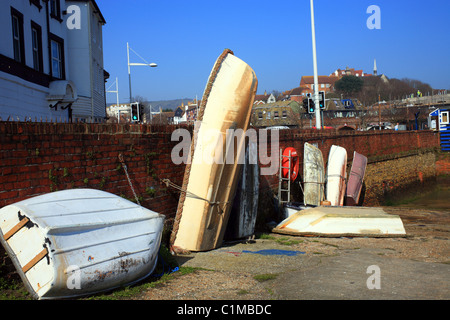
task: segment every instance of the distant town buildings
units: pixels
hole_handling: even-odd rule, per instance
[[[346,67],[346,69],[338,69],[331,74],[330,76],[334,76],[340,79],[344,76],[352,75],[355,76],[360,77],[371,76],[371,74],[364,73],[363,70],[356,70],[353,68]]]
[[[273,103],[261,104],[255,104],[252,110],[251,123],[252,127],[276,127],[280,126],[293,127],[298,127],[299,112],[303,112],[303,108],[298,102],[294,101],[278,101]]]
[[[106,115],[105,82],[109,75],[104,69],[103,56],[102,27],[106,22],[95,0],[3,0],[0,3],[0,29],[2,33],[2,40],[0,44],[0,117],[4,120],[10,118],[30,121],[52,119],[67,121],[102,122]],[[67,22],[73,13],[77,15],[72,19],[78,19],[74,25]],[[72,5],[79,9],[71,13],[66,10]]]
[[[255,95],[254,104],[258,105],[259,104],[263,104],[272,103],[276,102],[276,97],[272,94],[267,94],[267,92],[266,92],[262,95]]]

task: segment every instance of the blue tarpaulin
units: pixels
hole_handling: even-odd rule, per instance
[[[288,250],[270,249],[264,249],[266,250],[252,251],[244,250],[241,252],[246,253],[256,254],[267,255],[278,255],[295,256],[299,254],[305,254],[305,252]]]

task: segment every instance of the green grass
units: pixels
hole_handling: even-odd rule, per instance
[[[275,279],[278,277],[278,274],[272,274],[268,273],[270,274],[263,274],[255,275],[253,278],[258,281],[261,282],[263,282]]]
[[[258,235],[257,239],[271,240],[277,242],[278,244],[285,245],[289,246],[294,245],[301,243],[303,243],[303,240],[294,239],[290,237],[277,237],[273,235],[264,233],[259,235]]]

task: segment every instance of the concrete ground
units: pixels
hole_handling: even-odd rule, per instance
[[[254,300],[314,300],[341,299],[388,300],[419,299],[446,300],[450,299],[450,248],[449,244],[450,214],[449,210],[431,210],[404,208],[385,208],[390,213],[401,215],[408,236],[404,238],[347,238],[298,237],[270,234],[251,242],[226,243],[220,248],[210,251],[176,256],[180,265],[202,268],[191,275],[176,277],[161,288],[150,289],[141,299],[215,299]]]

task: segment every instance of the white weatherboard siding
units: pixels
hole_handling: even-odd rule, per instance
[[[17,121],[18,118],[20,121],[29,120],[30,116],[32,121],[38,120],[36,121],[44,120],[58,119],[66,120],[68,116],[67,110],[58,109],[58,112],[48,107],[48,104],[45,97],[49,94],[49,88],[32,83],[15,76],[0,71],[0,116],[2,120],[7,120],[9,116],[11,120]]]

